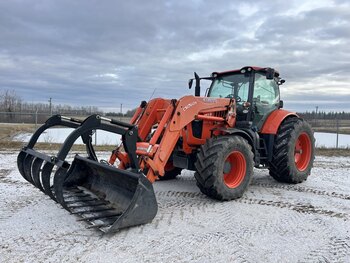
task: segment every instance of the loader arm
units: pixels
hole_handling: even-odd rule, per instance
[[[233,127],[235,123],[235,104],[233,99],[214,99],[190,96],[186,96],[177,101],[172,100],[164,112],[156,130],[153,134],[149,142],[137,142],[137,155],[138,153],[141,168],[148,170],[147,177],[150,182],[154,182],[158,177],[164,175],[164,169],[178,141],[182,134],[183,129],[187,126],[194,120],[202,120],[206,122],[207,127],[211,127],[213,128],[217,126],[226,127]],[[161,137],[161,141],[158,145],[157,142]]]

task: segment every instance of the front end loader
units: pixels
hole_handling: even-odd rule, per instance
[[[270,68],[246,67],[239,70],[224,72],[215,72],[209,77],[201,78],[196,74],[189,84],[196,81],[195,96],[185,96],[177,100],[157,98],[147,102],[141,102],[130,122],[126,123],[98,115],[91,115],[83,121],[77,119],[56,115],[48,119],[33,135],[29,142],[19,153],[17,161],[19,171],[26,180],[38,188],[71,213],[79,216],[80,220],[89,223],[88,228],[96,228],[106,233],[115,232],[123,228],[151,222],[156,215],[158,206],[152,184],[158,180],[173,179],[184,169],[194,170],[199,189],[202,193],[219,200],[232,200],[242,196],[250,182],[254,166],[258,168],[268,168],[272,177],[281,182],[299,183],[305,180],[311,172],[314,156],[314,138],[310,126],[294,113],[281,109],[283,104],[279,97],[279,86],[284,82],[279,76],[278,72]],[[71,127],[75,129],[66,139],[56,156],[50,156],[33,149],[39,137],[46,129],[55,126]],[[108,161],[98,159],[92,145],[92,134],[97,130],[103,130],[121,135],[121,142],[112,153]],[[71,162],[67,156],[74,143],[80,136],[86,146],[86,154],[77,154]],[[200,79],[213,81],[204,98],[200,96]]]

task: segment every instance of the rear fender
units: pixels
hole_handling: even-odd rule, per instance
[[[281,124],[286,118],[294,116],[295,117],[300,117],[294,112],[292,112],[281,109],[279,109],[274,111],[266,118],[266,119],[260,131],[261,134],[271,134],[276,135],[279,127],[280,127]]]

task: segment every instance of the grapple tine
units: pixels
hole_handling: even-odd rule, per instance
[[[104,211],[114,210],[114,208],[106,207],[105,208],[101,208],[86,210],[76,211],[70,213],[74,214],[86,214],[99,212]]]
[[[32,166],[32,176],[34,183],[34,185],[38,188],[43,192],[45,193],[45,191],[41,183],[40,178],[41,167],[43,163],[44,159],[43,161],[41,158],[35,158],[35,159]]]
[[[86,207],[93,207],[105,205],[109,204],[109,202],[103,201],[97,201],[96,203],[96,201],[93,203],[89,203],[92,201],[87,201],[89,202],[86,202],[82,204],[74,205],[70,205],[68,206],[70,210],[73,209],[81,208]]]
[[[81,203],[94,201],[98,201],[98,199],[90,197],[82,199],[78,199],[66,201],[63,202],[67,205],[70,204]]]
[[[85,227],[88,229],[98,228],[107,227],[111,225],[107,223],[102,223],[104,224],[96,224]]]
[[[78,219],[78,221],[87,221],[101,219],[105,218],[118,217],[123,214],[121,213],[101,213],[93,216],[85,217]]]
[[[67,170],[63,168],[58,168],[60,169],[57,169],[54,175],[53,185],[55,193],[56,199],[66,210],[70,210],[69,209],[64,199],[63,190],[63,184],[67,175]]]
[[[47,162],[46,162],[43,167],[41,175],[42,175],[42,183],[44,190],[45,193],[50,196],[50,198],[57,202],[56,198],[55,197],[52,192],[51,187],[50,180],[52,169],[53,171],[54,164]]]
[[[67,199],[77,197],[78,198],[91,196],[88,194],[83,194],[69,195],[64,194],[64,199]]]
[[[22,150],[18,155],[17,158],[17,166],[20,173],[24,179],[28,181],[24,172],[24,161],[27,155],[27,153],[26,152]]]
[[[29,154],[25,157],[24,162],[24,173],[27,179],[31,184],[35,185],[35,184],[32,177],[32,167],[33,161],[35,157],[32,155]]]

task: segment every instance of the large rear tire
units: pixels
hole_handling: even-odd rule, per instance
[[[195,164],[197,171],[195,177],[197,181],[197,185],[201,192],[212,198],[220,200],[230,200],[240,198],[243,194],[250,182],[253,171],[254,162],[251,147],[246,140],[239,136],[221,136],[223,137],[211,138],[201,147],[197,156],[197,160]]]
[[[295,117],[286,119],[280,126],[274,144],[272,162],[271,160],[269,170],[271,175],[276,181],[287,183],[300,183],[306,180],[309,175],[310,175],[315,156],[314,157],[315,140],[311,126],[304,120]]]

